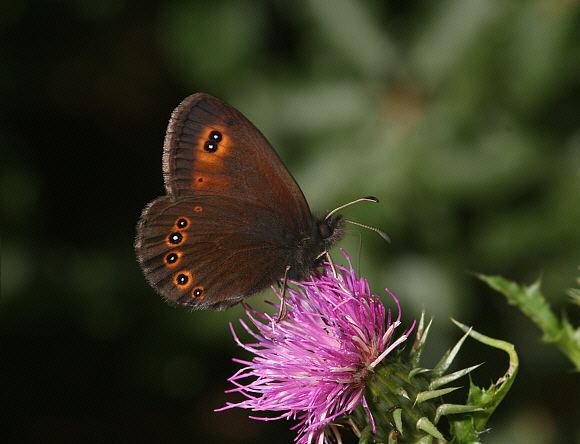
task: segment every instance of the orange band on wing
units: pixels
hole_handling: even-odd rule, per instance
[[[226,128],[219,126],[213,126],[207,128],[203,131],[194,148],[194,154],[195,162],[193,166],[193,171],[210,171],[218,173],[223,172],[223,161],[224,157],[228,156],[232,145],[232,141],[226,132]],[[217,138],[211,135],[217,136]]]

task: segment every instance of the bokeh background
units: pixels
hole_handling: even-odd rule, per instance
[[[364,204],[345,211],[350,218],[385,228],[394,240],[389,246],[372,233],[350,230],[342,243],[379,293],[387,285],[400,297],[407,323],[418,316],[422,308],[435,319],[427,363],[432,363],[461,333],[448,322],[451,315],[489,335],[516,343],[522,369],[509,396],[493,418],[488,443],[580,443],[580,382],[563,355],[541,342],[539,332],[527,319],[472,276],[471,272],[498,273],[527,284],[542,275],[544,289],[558,314],[566,304],[565,288],[575,286],[580,260],[580,10],[575,0],[446,0],[441,2],[325,0],[296,1],[161,1],[153,2],[69,0],[40,2],[4,0],[0,20],[2,120],[0,124],[2,216],[2,295],[0,305],[1,434],[3,442],[96,442],[255,443],[290,442],[294,435],[286,422],[265,423],[249,420],[245,411],[212,412],[226,402],[227,377],[238,368],[231,356],[248,357],[233,344],[228,325],[243,315],[239,307],[223,312],[190,312],[168,306],[147,286],[135,259],[132,243],[139,212],[148,201],[163,193],[161,155],[164,132],[172,109],[191,92],[206,91],[235,105],[265,133],[301,185],[313,209],[322,212],[361,195],[375,194],[381,205]],[[468,341],[458,366],[486,362],[472,377],[483,386],[504,373],[507,357]],[[260,307],[264,294],[250,300]]]

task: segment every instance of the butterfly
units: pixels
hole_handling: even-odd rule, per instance
[[[378,201],[372,197],[358,199],[331,212],[321,219],[313,216],[303,193],[270,144],[258,129],[238,111],[219,99],[204,93],[196,93],[183,100],[172,113],[164,141],[162,165],[166,195],[156,198],[145,207],[138,222],[135,248],[138,261],[149,284],[169,302],[193,309],[225,309],[283,279],[301,280],[312,273],[335,242],[343,236],[345,221],[336,211],[361,200]]]

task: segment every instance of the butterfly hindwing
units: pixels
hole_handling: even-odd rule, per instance
[[[226,308],[268,286],[283,275],[285,265],[293,260],[293,246],[297,241],[289,236],[276,214],[268,207],[257,204],[251,200],[221,196],[208,195],[204,196],[164,196],[156,199],[144,209],[138,228],[135,246],[139,261],[150,284],[166,299],[174,303],[193,308]]]

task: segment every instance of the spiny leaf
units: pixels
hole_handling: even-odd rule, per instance
[[[560,336],[561,326],[559,321],[551,310],[549,305],[540,290],[540,279],[528,286],[523,286],[499,276],[489,276],[478,273],[477,277],[488,284],[492,288],[504,295],[509,303],[516,306],[537,325],[541,328],[544,333],[544,341],[549,342],[556,342]]]
[[[555,316],[540,289],[540,284],[539,280],[528,286],[522,286],[498,276],[476,275],[491,287],[504,295],[509,303],[516,306],[542,330],[544,342],[556,344],[561,351],[573,362],[577,370],[580,371],[580,328],[574,328],[564,316],[561,321]]]
[[[575,304],[580,306],[580,290],[578,289],[569,289],[567,292],[571,300],[571,302]]]
[[[567,294],[568,294],[571,300],[571,302],[579,306],[580,306],[580,289],[578,288],[571,288],[567,290]],[[580,276],[578,279],[577,277],[577,283],[579,287],[580,285]],[[580,266],[578,268],[580,271]]]
[[[482,409],[480,411],[476,411],[469,415],[463,415],[456,419],[450,419],[451,431],[456,443],[471,443],[479,441],[478,436],[484,429],[487,422],[497,407],[505,397],[510,389],[516,377],[519,366],[519,360],[513,344],[486,336],[472,329],[457,321],[452,321],[462,330],[466,332],[474,339],[482,343],[505,351],[509,357],[509,364],[506,373],[487,389],[480,388],[471,382],[467,402],[468,405]]]
[[[560,343],[558,344],[559,348],[563,351],[576,366],[576,371],[580,371],[580,328],[574,328],[570,323],[566,316],[563,316],[562,323],[563,334]]]

